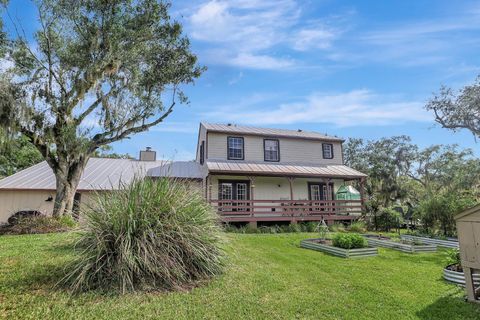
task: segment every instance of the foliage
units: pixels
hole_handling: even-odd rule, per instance
[[[378,213],[374,218],[374,222],[376,229],[388,232],[393,228],[398,228],[403,220],[400,213],[392,208],[381,208]]]
[[[421,202],[416,213],[417,217],[421,220],[424,232],[429,233],[434,233],[437,228],[442,231],[444,236],[454,236],[456,233],[456,226],[454,218],[454,215],[467,208],[476,204],[477,200],[469,193],[456,194],[458,193],[450,193],[446,194],[438,193],[432,195]]]
[[[215,214],[200,194],[192,191],[187,184],[166,179],[138,179],[116,192],[99,194],[96,202],[82,213],[84,227],[77,245],[78,259],[68,268],[69,272],[63,281],[69,284],[74,292],[98,288],[118,290],[123,293],[141,289],[165,289],[170,290],[188,287],[201,280],[207,279],[220,273],[223,265],[220,231]]]
[[[182,87],[194,82],[204,70],[197,62],[196,56],[191,52],[189,41],[182,32],[182,26],[169,16],[170,3],[154,0],[128,0],[106,1],[102,0],[66,1],[41,0],[32,2],[39,7],[32,12],[38,12],[38,28],[32,36],[23,32],[24,28],[12,19],[13,29],[18,31],[9,33],[8,49],[2,57],[9,68],[0,76],[0,127],[9,132],[20,133],[38,149],[55,174],[58,186],[54,206],[54,216],[72,212],[75,191],[82,173],[90,157],[101,147],[129,137],[159,124],[172,113],[177,102],[188,103]]]
[[[361,233],[365,233],[366,231],[366,226],[364,222],[362,221],[355,221],[350,224],[347,229],[350,232]]]
[[[42,215],[38,216],[26,217],[16,220],[14,224],[8,225],[0,226],[0,234],[13,234],[17,235],[22,234],[38,234],[58,232],[64,232],[68,231],[77,226],[77,224],[70,216],[56,217],[50,217]]]
[[[346,231],[346,229],[343,223],[335,223],[329,227],[330,231],[335,232],[342,232]]]
[[[451,265],[455,265],[457,266],[461,265],[461,263],[460,252],[458,248],[453,248],[455,249],[449,249],[445,251],[445,261],[447,266]]]
[[[432,111],[435,116],[435,121],[445,128],[455,131],[462,129],[468,129],[476,138],[480,138],[480,106],[479,102],[480,96],[480,77],[477,77],[474,83],[465,86],[457,92],[452,89],[445,86],[441,87],[438,93],[433,96],[426,105],[426,109]]]
[[[400,136],[367,141],[360,139],[349,139],[345,145],[345,160],[348,165],[369,175],[366,186],[366,218],[375,230],[389,230],[393,227],[397,227],[404,217],[389,210],[393,206],[400,206],[409,208],[411,212],[416,212],[413,218],[416,220],[420,219],[431,233],[437,233],[439,227],[443,235],[453,234],[455,228],[452,216],[452,212],[473,204],[480,198],[480,159],[476,158],[472,150],[468,149],[461,149],[456,145],[433,145],[423,149],[411,143],[409,137]],[[436,206],[441,210],[432,209]],[[452,199],[456,196],[458,200]]]
[[[367,246],[367,240],[362,236],[358,234],[354,233],[338,233],[333,237],[332,242],[335,247],[337,247],[347,249],[352,249],[363,248]]]
[[[311,232],[318,232],[318,228],[319,224],[316,222],[302,222],[295,224],[272,225],[266,226],[267,225],[258,226],[258,228],[252,228],[249,224],[242,226],[237,227],[237,226],[228,223],[224,225],[224,232],[237,233],[247,234],[266,233],[272,234],[281,233],[288,233]]]
[[[0,178],[11,175],[19,171],[29,167],[42,161],[42,157],[39,151],[23,136],[15,135],[9,138],[4,134],[0,133]]]

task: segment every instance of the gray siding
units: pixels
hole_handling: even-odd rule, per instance
[[[342,153],[342,147],[341,142],[324,142],[327,143],[332,143],[334,148],[334,159],[323,159],[322,150],[322,141],[293,138],[278,138],[280,145],[280,163],[299,163],[323,165],[330,164],[343,164]],[[264,161],[264,156],[263,141],[266,137],[247,135],[240,135],[212,132],[208,132],[208,160],[227,160],[227,136],[240,136],[244,137],[245,161],[249,161],[260,162]]]

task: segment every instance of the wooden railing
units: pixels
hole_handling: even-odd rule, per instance
[[[223,217],[258,217],[267,217],[271,218],[280,217],[284,218],[307,217],[313,217],[344,216],[357,215],[362,212],[362,204],[360,200],[327,200],[323,201],[307,200],[211,200],[210,202],[216,209],[219,215]]]

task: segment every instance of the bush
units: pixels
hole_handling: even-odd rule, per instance
[[[115,289],[123,293],[143,289],[164,289],[169,290],[190,287],[200,280],[204,280],[221,273],[223,264],[223,252],[221,248],[220,228],[214,211],[204,200],[199,192],[194,191],[185,184],[167,179],[135,179],[130,185],[126,185],[116,192],[99,194],[95,203],[82,212],[84,229],[75,248],[79,255],[77,260],[67,268],[68,272],[62,282],[69,285],[74,292],[83,291],[100,288],[108,290]]]
[[[353,222],[350,226],[348,226],[347,230],[351,232],[360,233],[365,233],[366,231],[366,227],[364,222],[360,221],[355,221],[357,222]]]
[[[42,215],[30,215],[32,216],[18,217],[15,219],[13,224],[9,224],[5,225],[0,228],[0,234],[17,234],[15,235],[24,234],[39,234],[59,232],[65,232],[70,230],[78,224],[69,216],[57,217],[59,218]]]
[[[350,249],[363,248],[367,246],[367,242],[365,238],[362,236],[358,234],[352,233],[337,233],[332,240],[334,246],[337,247],[346,249]]]
[[[450,249],[445,252],[445,258],[447,265],[453,265],[460,266],[461,263],[460,252],[458,248],[454,248],[456,249]]]
[[[345,226],[341,223],[335,223],[331,226],[330,227],[330,231],[335,232],[344,232],[346,231]]]

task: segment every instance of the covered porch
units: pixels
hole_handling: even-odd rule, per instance
[[[343,171],[343,175],[334,174],[326,175],[322,173],[312,174],[273,174],[269,172],[258,173],[254,175],[247,173],[226,174],[222,172],[210,172],[205,181],[205,195],[207,199],[216,209],[223,222],[248,222],[254,225],[258,222],[267,221],[286,221],[292,223],[303,221],[319,221],[323,219],[330,224],[336,221],[351,221],[359,218],[364,208],[364,185],[366,176],[342,165],[342,169],[347,168],[353,172]],[[338,191],[341,186],[354,184],[358,187],[359,195],[354,199],[339,199]]]

